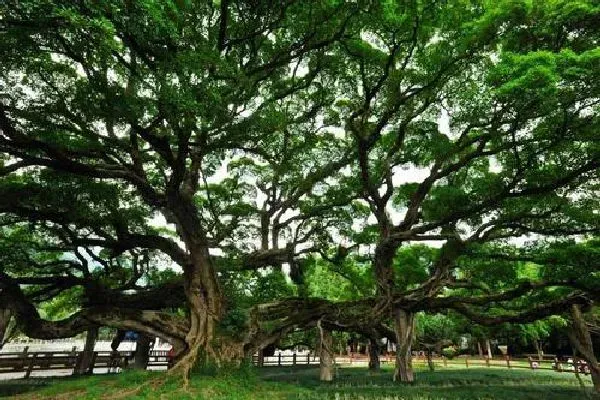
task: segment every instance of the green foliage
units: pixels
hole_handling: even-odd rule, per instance
[[[451,360],[458,354],[458,351],[453,347],[447,347],[442,349],[442,355],[448,359]]]
[[[423,245],[411,245],[400,249],[397,253],[394,262],[394,268],[399,287],[407,289],[425,281],[429,276],[430,271],[432,270],[433,264],[439,252],[437,249]]]
[[[447,344],[456,342],[460,333],[458,330],[458,325],[456,320],[451,315],[441,314],[431,314],[419,313],[416,317],[416,334],[417,342],[421,342],[433,346],[443,343]]]

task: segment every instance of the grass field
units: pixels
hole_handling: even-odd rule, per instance
[[[376,373],[371,373],[363,368],[344,368],[339,370],[337,380],[330,384],[318,382],[318,369],[314,367],[278,368],[274,367],[217,376],[193,375],[188,389],[184,391],[179,380],[166,377],[165,373],[129,371],[121,374],[78,378],[65,378],[49,380],[36,380],[28,384],[24,381],[0,382],[0,395],[12,395],[20,399],[162,399],[166,400],[193,399],[228,400],[290,400],[294,399],[323,400],[459,400],[476,399],[524,400],[585,399],[585,394],[573,374],[557,373],[552,371],[508,370],[481,368],[460,369],[454,368],[430,372],[418,370],[416,383],[412,385],[399,385],[391,382],[391,370],[386,368]],[[587,376],[584,380],[588,391],[591,384]]]

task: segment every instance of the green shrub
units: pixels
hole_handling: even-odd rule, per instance
[[[448,347],[443,349],[442,350],[442,355],[447,358],[449,359],[453,359],[458,353],[456,349],[452,347]]]

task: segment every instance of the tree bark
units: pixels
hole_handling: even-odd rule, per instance
[[[330,331],[322,327],[319,321],[318,325],[320,336],[319,344],[320,362],[320,381],[334,381],[334,367],[333,344],[333,338]]]
[[[393,379],[396,381],[408,383],[414,382],[414,373],[412,367],[412,359],[411,348],[414,337],[414,314],[401,309],[396,309],[394,315],[395,328],[397,341],[396,350],[396,365]]]
[[[600,397],[600,365],[595,355],[591,336],[586,322],[583,316],[579,305],[573,304],[571,307],[571,324],[568,335],[572,345],[579,353],[586,362],[589,367],[596,396]]]
[[[184,269],[184,277],[185,281],[184,288],[189,307],[190,317],[190,327],[185,339],[185,348],[175,356],[177,361],[170,373],[182,372],[187,382],[191,371],[197,361],[200,350],[205,352],[206,356],[212,358],[218,364],[219,360],[212,346],[213,336],[215,325],[221,315],[221,297],[215,271],[209,260],[208,250],[204,248],[193,254],[193,264]]]
[[[93,365],[91,365],[93,358],[94,350],[98,335],[99,327],[91,327],[87,332],[85,345],[83,351],[77,361],[74,371],[74,375],[84,375],[93,373]]]
[[[150,345],[153,338],[152,336],[145,334],[140,332],[136,341],[136,348],[134,358],[133,369],[146,370],[148,364],[149,358]]]
[[[190,191],[178,187],[174,187],[169,189],[168,198],[168,216],[175,224],[180,237],[184,241],[189,254],[187,261],[183,266],[184,290],[189,309],[189,329],[184,341],[184,346],[175,356],[175,364],[169,373],[174,374],[181,373],[184,378],[184,386],[188,385],[190,372],[198,360],[199,350],[203,352],[206,356],[219,364],[219,358],[213,348],[213,336],[216,323],[221,318],[222,306],[222,300],[216,272],[209,253],[209,244],[200,219],[198,210]],[[239,348],[239,358],[243,358],[243,350]]]
[[[369,344],[369,365],[368,363],[369,370],[373,370],[375,371],[380,370],[380,353],[381,349],[379,343],[377,339],[371,338]]]
[[[479,356],[482,358],[483,358],[483,350],[481,344],[482,343],[478,340],[477,339],[477,344]]]
[[[190,372],[197,362],[200,350],[207,357],[219,365],[220,361],[212,346],[213,335],[215,326],[221,315],[221,296],[215,270],[210,260],[207,247],[203,245],[196,247],[190,251],[192,263],[184,267],[184,290],[189,307],[189,329],[185,339],[185,346],[175,357],[176,362],[169,373],[182,373],[184,377],[184,385],[187,385]]]
[[[0,348],[1,350],[4,344],[7,339],[8,335],[9,324],[12,316],[11,310],[7,308],[3,308],[5,309],[0,309]]]
[[[594,369],[590,368],[591,378],[592,376],[592,382],[594,387],[594,391],[596,392],[598,397],[600,397],[600,372],[597,367]]]
[[[490,340],[487,337],[486,339],[486,346],[487,354],[488,358],[492,359],[492,353]]]

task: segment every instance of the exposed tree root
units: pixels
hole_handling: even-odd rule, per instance
[[[115,400],[128,398],[139,393],[143,388],[150,386],[155,390],[166,382],[166,376],[161,376],[149,380],[133,388],[126,389],[107,394],[102,397],[103,400]]]

